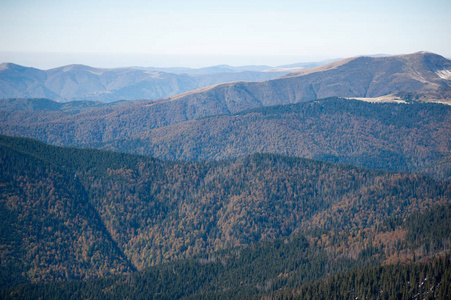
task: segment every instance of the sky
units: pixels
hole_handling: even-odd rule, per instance
[[[388,54],[403,54],[421,51],[429,51],[451,58],[451,0],[343,0],[339,1],[267,0],[220,0],[158,0],[107,0],[0,0],[0,62],[9,62],[44,69],[75,63],[87,64],[96,67],[150,66],[159,67],[202,67],[221,64],[238,65],[263,64],[273,66],[286,64],[365,55]]]

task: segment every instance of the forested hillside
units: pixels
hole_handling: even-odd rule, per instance
[[[447,179],[451,174],[450,164],[445,161],[451,157],[451,146],[448,139],[451,134],[451,107],[447,105],[418,103],[414,102],[407,104],[383,103],[369,103],[351,100],[333,98],[315,102],[302,103],[285,106],[275,106],[248,111],[233,115],[225,115],[194,120],[157,129],[122,140],[107,144],[102,148],[149,155],[172,160],[212,160],[236,157],[240,157],[257,152],[269,152],[350,164],[373,168],[403,171],[422,171],[435,167],[434,171],[429,174]]]
[[[44,98],[9,98],[7,99],[0,99],[0,110],[10,112],[14,111],[45,112],[51,114],[51,112],[62,112],[68,114],[77,114],[81,112],[103,108],[117,107],[129,105],[140,101],[118,101],[110,103],[105,103],[98,101],[75,101],[63,103]]]
[[[31,281],[51,281],[57,279],[83,278],[124,272],[212,251],[321,230],[329,233],[308,242],[323,246],[349,232],[373,231],[389,217],[405,218],[412,213],[424,211],[436,205],[450,203],[451,187],[448,182],[441,182],[419,175],[379,171],[270,154],[257,154],[238,159],[215,162],[165,162],[149,157],[87,149],[83,150],[50,146],[33,140],[3,136],[0,140],[2,155],[1,203],[4,215],[2,245],[8,263],[2,264],[3,272],[2,286],[10,285],[9,278],[15,276]],[[352,248],[346,243],[336,251],[350,258],[358,257],[363,248]],[[60,256],[69,255],[74,259],[58,261]]]
[[[1,252],[0,284],[2,287],[27,282],[80,279],[126,273],[135,270],[112,239],[95,209],[89,201],[84,188],[77,179],[72,170],[55,164],[39,157],[34,153],[27,153],[10,148],[2,144],[0,148],[0,234]]]
[[[443,104],[430,104],[413,102],[415,96],[405,94],[408,104],[374,103],[335,98],[312,102],[262,108],[231,115],[215,116],[189,121],[184,117],[178,120],[177,111],[168,119],[163,119],[164,111],[155,115],[151,111],[152,107],[142,107],[142,103],[116,107],[90,108],[81,103],[71,106],[45,101],[49,111],[37,111],[32,109],[33,101],[4,102],[5,110],[0,112],[2,118],[0,129],[4,133],[35,138],[52,144],[91,147],[142,154],[173,160],[212,160],[241,157],[257,152],[268,152],[388,170],[423,172],[438,178],[449,178],[451,174],[451,146],[448,138],[451,134],[451,107]],[[13,104],[17,109],[7,111]],[[77,110],[88,110],[77,114]]]

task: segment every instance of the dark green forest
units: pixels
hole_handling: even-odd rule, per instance
[[[351,271],[334,275],[323,280],[319,280],[295,290],[283,293],[273,294],[264,298],[267,299],[381,299],[449,299],[451,292],[451,258],[449,252],[446,256],[435,258],[431,262],[416,264],[381,266],[355,271]]]

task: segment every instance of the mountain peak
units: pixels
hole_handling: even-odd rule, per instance
[[[344,59],[321,66],[289,74],[285,76],[285,78],[302,76],[320,72],[330,71],[339,68],[339,67],[356,69],[360,68],[364,70],[369,67],[369,63],[375,67],[378,65],[382,67],[382,61],[387,68],[390,64],[394,66],[402,61],[411,65],[418,71],[421,69],[427,68],[433,72],[444,70],[451,70],[451,61],[440,55],[426,51],[420,51],[414,53],[389,56],[361,56]],[[353,62],[351,67],[349,63]]]
[[[409,59],[414,58],[431,58],[447,60],[446,58],[438,54],[432,52],[426,51],[419,51],[417,52],[416,52],[408,54],[403,54],[392,56],[390,57],[399,58]]]
[[[419,51],[411,54],[414,55],[424,55],[428,54],[439,55],[432,52],[426,51]]]
[[[314,73],[328,71],[334,69],[335,69],[352,61],[364,57],[360,56],[362,57],[356,57],[348,58],[337,61],[332,62],[327,64],[312,68],[291,73],[282,77],[283,78],[295,77],[307,75]]]
[[[0,65],[0,71],[11,69],[9,70],[16,70],[25,69],[26,67],[12,63],[8,62],[6,62],[1,64]]]
[[[76,71],[83,71],[87,70],[90,71],[94,70],[98,70],[98,69],[93,67],[81,64],[69,64],[71,65],[67,65],[59,67],[50,70],[58,70],[63,72]]]

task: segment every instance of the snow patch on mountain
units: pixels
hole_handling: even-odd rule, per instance
[[[439,70],[435,72],[440,78],[447,80],[451,80],[451,70]]]

